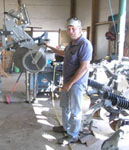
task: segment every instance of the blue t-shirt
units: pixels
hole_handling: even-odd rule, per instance
[[[67,83],[72,77],[80,66],[80,63],[84,61],[90,61],[92,58],[92,52],[93,50],[92,45],[90,41],[81,36],[74,44],[73,46],[70,41],[69,45],[65,48],[64,59],[63,72],[64,82],[65,83]],[[88,76],[88,71],[76,82],[78,83],[82,83],[87,84]]]

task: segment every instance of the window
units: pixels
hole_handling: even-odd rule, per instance
[[[48,38],[46,39],[50,39],[50,45],[54,46],[54,47],[58,46],[59,35],[58,31],[47,31],[47,33],[46,37],[45,37],[42,39]],[[45,32],[43,31],[34,31],[33,34],[33,38],[35,38],[40,36]]]

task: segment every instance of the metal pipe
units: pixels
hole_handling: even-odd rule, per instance
[[[36,99],[37,91],[37,77],[38,73],[33,73],[33,101],[37,100]]]
[[[29,80],[29,72],[27,71],[25,72],[25,76],[26,80],[25,78],[26,86],[26,102],[30,103],[30,98],[29,91],[30,87],[29,89],[30,85]]]
[[[118,58],[120,62],[123,56],[124,48],[125,35],[125,31],[126,17],[126,12],[127,0],[119,0],[119,11],[118,26]]]

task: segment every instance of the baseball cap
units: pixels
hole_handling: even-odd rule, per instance
[[[81,28],[81,21],[76,17],[72,18],[67,19],[66,26],[66,27],[72,25],[70,26],[79,27],[80,26]]]

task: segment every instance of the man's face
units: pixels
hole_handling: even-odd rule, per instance
[[[75,40],[79,38],[81,34],[81,27],[68,26],[67,29],[67,33],[73,41],[74,40]]]

